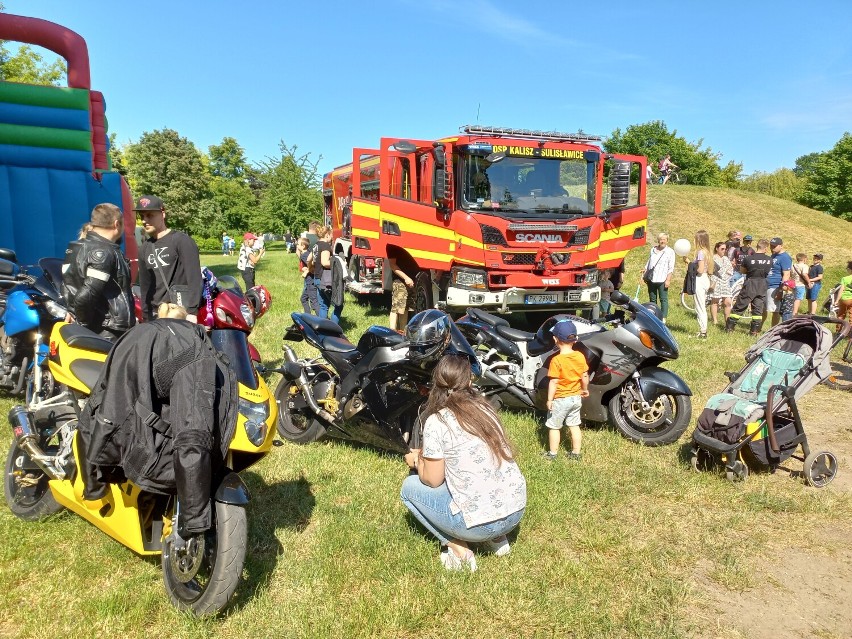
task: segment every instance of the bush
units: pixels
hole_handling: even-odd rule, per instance
[[[221,253],[222,249],[222,243],[221,238],[203,238],[194,236],[192,239],[195,241],[201,253]]]

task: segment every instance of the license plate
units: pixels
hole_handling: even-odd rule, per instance
[[[558,294],[534,294],[532,295],[527,295],[525,298],[525,304],[553,304],[558,303]]]

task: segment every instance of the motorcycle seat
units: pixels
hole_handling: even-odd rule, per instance
[[[498,325],[496,329],[497,334],[509,340],[521,342],[529,342],[535,340],[535,334],[524,331],[518,329],[514,329],[508,326]]]
[[[310,314],[299,314],[302,321],[317,332],[326,335],[341,336],[343,335],[343,331],[339,325],[334,322],[327,319],[320,318]]]
[[[340,337],[329,335],[322,335],[320,343],[322,350],[339,353],[345,353],[357,350],[355,346],[344,337]]]
[[[113,346],[113,342],[100,336],[88,329],[78,324],[67,324],[59,328],[60,335],[67,344],[76,348],[103,353],[108,353]]]
[[[493,327],[504,326],[508,328],[509,324],[507,320],[498,316],[486,312],[475,308],[466,308],[466,314],[475,319],[475,320]]]

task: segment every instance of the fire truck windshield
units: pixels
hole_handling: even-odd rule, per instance
[[[471,210],[505,211],[512,214],[523,212],[535,217],[553,217],[554,213],[576,217],[594,214],[596,176],[596,164],[581,158],[563,159],[505,156],[491,163],[483,152],[476,150],[461,155],[461,207]]]

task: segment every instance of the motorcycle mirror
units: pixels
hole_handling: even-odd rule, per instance
[[[625,305],[631,300],[627,295],[620,291],[616,290],[611,293],[610,301],[618,305]]]

